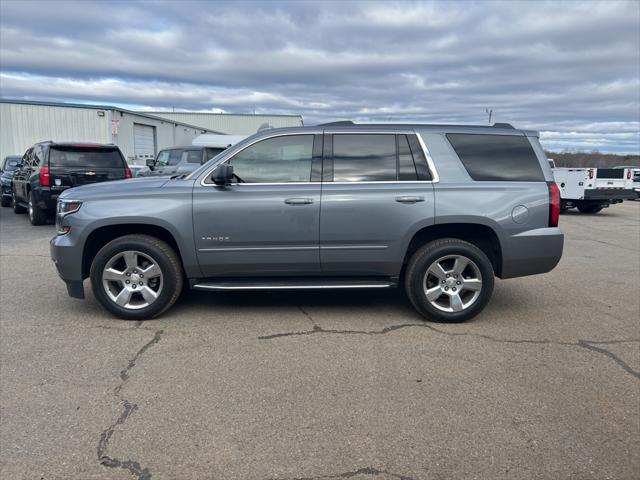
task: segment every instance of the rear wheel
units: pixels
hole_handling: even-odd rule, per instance
[[[600,212],[603,208],[603,207],[599,205],[587,204],[580,204],[577,206],[578,210],[582,213],[589,214],[594,214]]]
[[[410,260],[405,277],[405,287],[409,299],[418,312],[430,320],[447,323],[458,323],[472,318],[483,310],[491,296],[494,284],[494,274],[492,264],[486,255],[474,245],[460,239],[441,239],[429,243],[417,251]]]
[[[183,279],[181,263],[175,251],[166,243],[154,237],[143,235],[129,235],[112,240],[100,250],[92,262],[90,274],[93,292],[101,304],[114,315],[125,320],[145,320],[159,315],[172,306],[182,291]]]
[[[8,207],[11,205],[11,201],[10,198],[6,197],[7,196],[2,195],[1,202],[1,206],[4,207]]]
[[[18,204],[15,191],[13,192],[12,193],[12,204],[13,210],[15,214],[22,214],[26,212],[26,209],[22,206]]]
[[[32,225],[42,225],[46,223],[47,219],[47,212],[39,207],[34,197],[33,192],[29,192],[28,199],[28,212],[30,221]]]

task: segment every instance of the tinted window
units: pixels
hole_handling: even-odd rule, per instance
[[[417,180],[416,168],[406,135],[399,135],[398,138],[399,167],[398,172],[398,180]]]
[[[206,150],[206,160],[208,160],[216,156],[225,150],[224,148],[217,148],[207,147]]]
[[[78,147],[51,147],[49,157],[49,165],[53,167],[68,167],[91,168],[124,168],[124,162],[118,149],[111,149],[88,147],[84,148]]]
[[[254,183],[273,183],[310,182],[313,144],[313,135],[293,135],[272,138],[261,141],[248,147],[233,157],[230,161],[239,182]]]
[[[396,181],[396,154],[395,135],[369,134],[358,134],[352,135],[341,134],[333,136],[333,168],[334,182],[392,181]]]
[[[179,149],[175,149],[177,150],[170,150],[169,158],[168,161],[168,165],[177,165],[180,161],[182,157],[183,150]]]
[[[202,163],[203,153],[201,150],[186,150],[188,151],[184,151],[182,156],[182,160],[187,162],[190,163],[195,163],[200,164]]]
[[[531,145],[525,136],[499,135],[459,134],[448,134],[447,137],[469,174],[474,180],[485,181],[545,181],[540,165]]]

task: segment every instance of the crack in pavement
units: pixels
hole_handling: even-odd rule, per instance
[[[596,341],[579,339],[575,342],[564,342],[545,339],[506,339],[478,333],[466,332],[449,332],[435,327],[426,323],[412,323],[392,325],[385,327],[380,330],[347,330],[325,329],[315,323],[311,315],[302,308],[298,307],[312,323],[313,328],[309,330],[279,333],[259,336],[257,340],[271,340],[284,337],[305,336],[317,334],[362,335],[383,335],[400,329],[417,327],[425,328],[440,334],[453,337],[464,336],[481,338],[492,342],[514,344],[554,345],[578,347],[605,355],[619,365],[623,370],[640,380],[640,371],[635,370],[623,360],[612,352],[596,345],[602,345],[640,342],[640,339],[631,339]]]
[[[138,408],[137,404],[131,403],[128,400],[121,397],[120,392],[129,378],[131,369],[135,366],[138,360],[147,350],[160,341],[163,330],[158,330],[152,339],[140,348],[133,358],[129,361],[127,367],[119,373],[121,381],[114,389],[112,394],[122,403],[124,410],[111,426],[101,433],[97,448],[97,456],[99,461],[103,466],[111,468],[121,468],[127,470],[132,474],[136,476],[138,480],[150,480],[153,476],[147,467],[143,469],[138,462],[131,460],[121,460],[111,457],[107,453],[109,443],[115,431],[116,427],[123,425],[126,421]]]
[[[278,480],[311,480],[334,479],[350,478],[361,475],[368,475],[373,476],[386,475],[399,480],[418,480],[414,477],[406,476],[392,472],[381,470],[371,467],[364,467],[356,470],[340,473],[338,474],[322,475],[311,477],[305,477],[283,478]]]

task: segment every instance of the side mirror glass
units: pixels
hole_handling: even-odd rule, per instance
[[[152,159],[147,159],[146,162],[147,167],[149,167],[152,171],[155,165],[155,159],[151,158]]]
[[[233,166],[229,164],[225,163],[217,167],[214,171],[211,178],[216,185],[226,185],[230,184],[233,178]]]

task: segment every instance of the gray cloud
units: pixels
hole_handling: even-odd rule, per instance
[[[639,153],[640,149],[640,2],[500,2],[496,3],[454,2],[405,3],[289,2],[34,2],[0,2],[0,90],[3,97],[115,103],[146,108],[169,108],[247,112],[301,113],[307,123],[343,118],[370,121],[486,123],[485,107],[493,108],[495,120],[541,130],[546,147]]]

